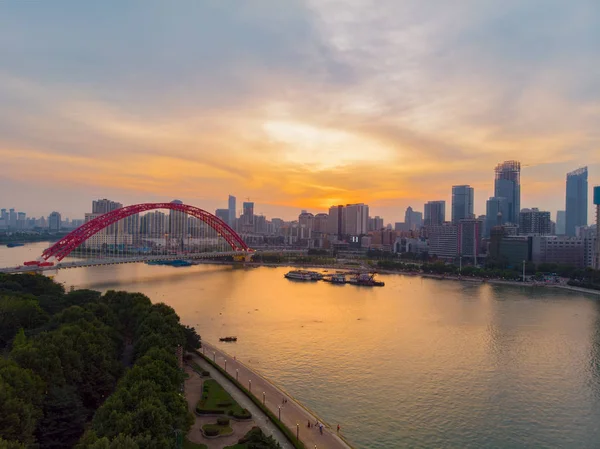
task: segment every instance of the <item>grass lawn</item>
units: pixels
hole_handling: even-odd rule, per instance
[[[195,443],[190,441],[185,438],[183,444],[183,449],[207,449],[207,446],[204,444]]]
[[[231,397],[229,393],[224,390],[220,384],[213,379],[209,379],[203,382],[203,394],[202,398],[197,404],[196,409],[200,414],[214,412],[241,418],[247,417],[251,417],[250,413],[244,409]]]

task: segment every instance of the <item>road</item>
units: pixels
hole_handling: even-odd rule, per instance
[[[202,350],[207,357],[212,358],[220,366],[224,368],[226,363],[228,373],[233,376],[238,376],[238,381],[252,392],[258,399],[263,400],[263,391],[265,404],[277,417],[281,409],[281,420],[292,430],[294,434],[299,433],[300,440],[304,443],[307,449],[351,449],[350,445],[345,442],[337,432],[337,424],[333,425],[333,429],[325,422],[322,435],[314,425],[319,419],[304,407],[292,397],[278,388],[258,374],[239,360],[210,344],[204,341]],[[311,429],[307,427],[309,421],[312,425]]]

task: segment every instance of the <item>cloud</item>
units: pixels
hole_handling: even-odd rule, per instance
[[[595,164],[600,164],[600,14],[596,1],[447,1],[345,0],[259,0],[241,4],[210,0],[177,2],[147,1],[86,3],[65,0],[53,5],[22,2],[0,2],[0,152],[15,189],[0,193],[0,202],[33,201],[18,179],[27,176],[32,190],[49,178],[71,196],[110,191],[117,199],[184,197],[214,207],[223,204],[228,193],[252,197],[273,213],[309,207],[322,209],[337,202],[363,201],[390,214],[390,220],[403,218],[403,208],[410,204],[418,210],[424,200],[450,198],[450,185],[469,183],[475,186],[478,211],[491,193],[493,167],[500,161],[516,158],[524,163],[523,205],[554,209],[562,208],[565,171],[589,163],[592,183],[596,182]],[[47,201],[34,202],[26,208],[46,214]],[[85,186],[79,193],[67,188],[74,184]],[[60,208],[60,198],[50,208]]]

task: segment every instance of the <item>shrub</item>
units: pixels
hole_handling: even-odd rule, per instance
[[[210,428],[208,429],[203,429],[205,435],[208,436],[218,436],[220,432],[219,431],[218,429]]]
[[[211,410],[203,409],[199,407],[197,407],[196,410],[197,414],[203,415],[206,414],[224,414],[224,411],[222,410],[217,409],[215,410]]]
[[[202,377],[210,377],[210,373],[207,371],[202,371],[202,374],[201,372]]]
[[[225,400],[217,403],[218,408],[219,407],[223,407],[223,408],[232,406],[233,404],[233,402],[229,400]]]
[[[247,409],[243,409],[239,412],[234,412],[232,416],[237,419],[249,419],[253,416],[252,415]]]
[[[230,419],[228,418],[217,418],[217,425],[222,426],[228,426],[230,422]]]

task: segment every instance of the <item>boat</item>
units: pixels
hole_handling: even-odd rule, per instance
[[[184,260],[157,260],[153,261],[149,261],[145,264],[152,265],[170,266],[177,267],[185,267],[190,266],[193,264],[191,262]]]
[[[313,280],[311,275],[308,273],[304,271],[297,270],[293,270],[285,274],[284,277],[288,279],[294,280],[309,281]]]
[[[237,337],[233,336],[228,336],[226,337],[222,337],[218,339],[222,342],[237,342]]]
[[[321,280],[323,279],[323,275],[321,273],[314,271],[302,271],[302,273],[307,274],[311,277],[311,280]]]
[[[11,242],[12,243],[7,243],[7,245],[5,245],[9,248],[25,246],[24,245],[23,243],[19,243]]]
[[[348,283],[359,286],[385,286],[384,282],[380,281],[377,281],[374,279],[375,273],[370,274],[366,273],[360,273],[355,276],[347,281]]]
[[[324,281],[329,282],[335,284],[344,284],[347,282],[344,274],[335,274],[331,276],[331,277],[323,279]]]

